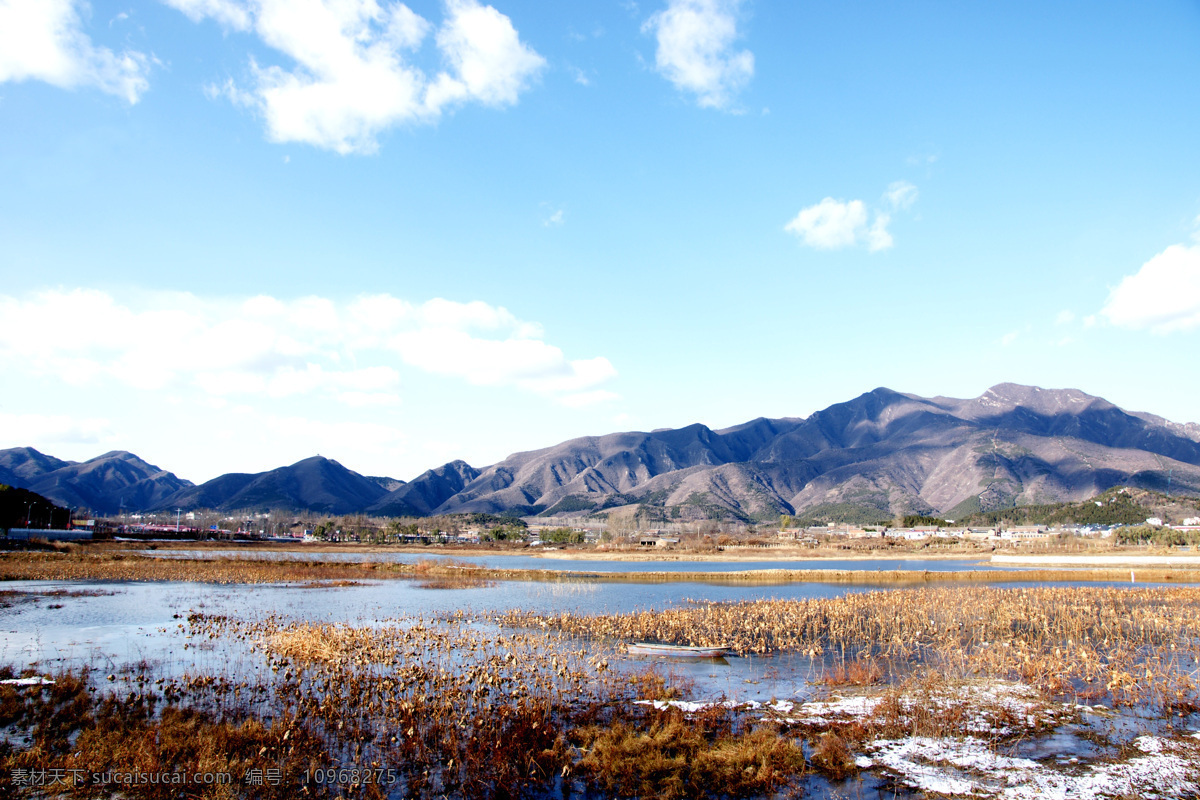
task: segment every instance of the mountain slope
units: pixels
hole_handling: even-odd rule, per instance
[[[1200,492],[1200,443],[1189,437],[1190,427],[1125,412],[1107,401],[1073,390],[1051,390],[1002,383],[974,399],[924,398],[880,388],[802,419],[759,420],[715,432],[699,424],[676,430],[617,434],[573,440],[544,450],[518,453],[491,467],[434,511],[578,511],[634,502],[662,509],[665,519],[722,513],[750,520],[823,508],[873,510],[881,519],[904,513],[942,513],[957,508],[984,509],[1036,502],[1082,499],[1119,483],[1162,489],[1169,473],[1176,491]]]
[[[321,456],[260,474],[226,474],[197,487],[126,453],[110,453],[82,464],[61,461],[24,447],[0,452],[0,481],[34,490],[65,505],[88,506],[109,514],[119,508],[304,509],[323,512],[421,516],[458,512],[518,513],[587,512],[637,504],[652,518],[684,520],[720,516],[749,520],[796,514],[808,519],[888,519],[897,514],[926,513],[946,516],[1020,505],[1081,500],[1118,484],[1181,494],[1200,494],[1200,425],[1174,423],[1151,414],[1127,412],[1102,399],[1073,389],[1053,390],[1001,383],[975,398],[918,397],[882,387],[817,412],[807,418],[759,419],[717,431],[699,423],[681,428],[583,437],[538,450],[519,452],[479,470],[459,460],[428,471],[409,482],[365,477]]]
[[[459,492],[471,481],[479,476],[480,472],[463,461],[459,460],[425,472],[410,482],[402,485],[380,498],[367,508],[368,513],[389,516],[427,516]]]
[[[233,474],[220,476],[199,486],[187,489],[167,498],[157,505],[159,509],[182,508],[214,508],[220,510],[259,510],[274,509],[307,510],[333,514],[360,513],[387,492],[378,482],[350,470],[335,461],[319,456],[314,456],[284,467],[258,474]]]
[[[152,507],[164,498],[192,484],[125,451],[113,451],[81,463],[66,462],[39,453],[31,448],[16,448],[0,452],[0,462],[18,479],[13,485],[33,491],[67,508],[86,508],[101,514],[116,514],[123,508],[133,510]]]
[[[44,454],[31,447],[18,447],[0,451],[0,480],[11,484],[18,481],[32,481],[49,472],[69,466],[73,463],[61,460]]]

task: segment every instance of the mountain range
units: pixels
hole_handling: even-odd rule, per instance
[[[108,514],[122,510],[210,509],[225,510],[295,509],[330,514],[363,513],[384,516],[417,516],[461,512],[516,514],[597,512],[631,506],[660,519],[729,518],[754,521],[789,514],[812,520],[866,521],[913,513],[952,516],[1018,505],[1082,500],[1117,484],[1190,495],[1200,494],[1200,426],[1126,410],[1075,389],[1051,390],[1001,383],[973,399],[927,398],[880,388],[803,418],[759,419],[716,431],[698,423],[683,428],[578,438],[548,448],[518,453],[481,469],[456,460],[409,480],[364,476],[320,455],[261,474],[229,473],[197,486],[124,451],[111,452],[82,463],[63,461],[26,447],[0,451],[0,482],[35,491],[62,504]]]

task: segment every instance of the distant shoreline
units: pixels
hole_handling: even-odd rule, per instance
[[[826,551],[816,554],[794,549],[763,549],[739,548],[738,552],[702,553],[673,552],[661,553],[650,552],[570,551],[544,551],[540,553],[523,553],[549,560],[567,560],[578,559],[603,561],[650,562],[660,561],[665,562],[694,561],[705,562],[808,561],[926,561],[945,560],[986,561],[991,553],[965,554],[961,553],[943,554],[931,554],[909,551],[898,553],[879,551],[864,553],[831,554]]]
[[[1163,566],[1200,568],[1200,556],[1170,555],[1141,555],[1130,553],[1113,553],[1100,555],[1058,554],[994,554],[989,561],[993,564],[1018,565],[1108,566]]]
[[[891,551],[886,550],[834,552],[822,549],[730,547],[718,552],[695,552],[683,550],[599,550],[588,547],[581,548],[549,549],[542,547],[529,547],[514,549],[503,547],[492,548],[467,545],[383,545],[356,543],[330,543],[326,542],[294,543],[231,541],[183,541],[120,542],[121,549],[214,550],[253,550],[301,553],[313,556],[337,552],[372,554],[441,555],[468,559],[474,557],[529,557],[547,560],[580,560],[622,562],[675,562],[686,561],[731,563],[766,561],[929,561],[956,560],[985,562],[992,556],[990,551],[966,552],[927,552],[915,550]]]
[[[1137,566],[1200,567],[1200,555],[1182,555],[1161,551],[1149,553],[1143,548],[1127,551],[1106,549],[1099,553],[1012,552],[998,553],[991,550],[931,552],[923,549],[890,549],[835,551],[825,548],[770,547],[763,548],[732,546],[717,552],[696,552],[684,550],[613,550],[573,546],[557,549],[541,547],[520,547],[464,545],[383,545],[364,543],[229,541],[130,541],[89,543],[85,546],[98,549],[231,550],[298,553],[313,556],[332,553],[396,554],[452,557],[466,559],[481,557],[529,557],[547,561],[580,560],[612,562],[696,562],[731,563],[773,561],[777,562],[936,561],[974,561],[992,565]]]

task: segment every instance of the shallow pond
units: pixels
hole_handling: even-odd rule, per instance
[[[675,560],[626,561],[595,559],[576,559],[531,555],[463,555],[433,551],[426,553],[352,552],[323,550],[316,546],[311,550],[295,551],[245,550],[140,550],[143,555],[164,558],[210,559],[231,558],[254,560],[315,560],[348,562],[379,561],[399,563],[414,563],[426,559],[463,561],[491,569],[521,569],[611,573],[669,572],[724,572],[762,570],[912,571],[918,572],[998,571],[1019,571],[1028,567],[994,566],[980,558],[915,560],[911,559],[816,559],[802,560],[776,559],[727,561]]]
[[[904,593],[940,583],[935,579],[914,587],[885,584],[803,583],[762,586],[682,581],[664,583],[612,582],[578,576],[570,582],[504,581],[442,589],[413,579],[365,581],[351,585],[299,584],[220,585],[188,582],[83,582],[15,581],[0,585],[0,663],[35,667],[40,674],[87,665],[100,680],[115,673],[118,685],[141,668],[170,679],[188,674],[271,680],[262,653],[249,638],[213,638],[191,633],[186,620],[192,612],[251,621],[267,619],[372,626],[416,619],[434,620],[462,612],[487,639],[501,632],[490,618],[503,611],[613,613],[674,608],[695,602],[830,598],[882,589]],[[612,655],[614,667],[624,675],[654,665],[667,675],[670,685],[690,687],[687,696],[769,704],[777,699],[801,702],[813,697],[834,653],[813,657],[793,653],[766,657],[730,657],[712,660],[670,660]],[[1116,757],[1144,733],[1194,728],[1200,721],[1194,713],[1172,720],[1124,713],[1083,718],[1041,735],[1032,735],[1007,748],[1005,758],[1034,759],[1038,769],[1080,771],[1090,762]],[[921,796],[920,787],[887,777],[913,757],[879,748],[871,753],[877,767],[843,783],[813,776],[802,783],[806,796],[831,797],[850,795]],[[534,568],[567,567],[597,572],[776,568],[815,564],[834,569],[865,562],[741,562],[562,562],[524,557]],[[230,553],[242,557],[351,558],[350,554],[304,553]],[[502,568],[524,566],[511,557],[471,560]],[[906,567],[934,563],[943,568],[972,568],[971,562],[938,562],[903,562]],[[988,585],[995,588],[1042,586],[1046,583],[1015,580]],[[980,754],[963,751],[960,760],[978,759]],[[889,561],[874,568],[894,570],[896,562]],[[912,763],[912,775],[931,767]]]
[[[0,610],[0,662],[21,666],[87,664],[109,672],[148,660],[170,670],[213,665],[195,663],[200,654],[212,652],[212,660],[229,657],[193,645],[186,659],[179,659],[183,642],[177,631],[180,620],[192,611],[250,619],[276,615],[295,621],[371,625],[400,618],[432,618],[457,612],[481,616],[517,609],[536,613],[569,612],[610,614],[677,607],[691,602],[829,598],[875,590],[907,591],[888,584],[800,583],[776,585],[732,585],[690,582],[648,583],[501,581],[473,587],[433,588],[419,581],[401,579],[332,586],[317,584],[263,584],[221,585],[185,582],[83,582],[15,581],[2,584],[7,596]],[[717,662],[629,658],[632,669],[651,662],[665,665],[677,676],[694,682],[702,694],[724,694],[729,698],[764,700],[773,697],[806,697],[823,666],[797,654],[750,658],[732,657]],[[1042,585],[1014,580],[989,585],[999,588]]]

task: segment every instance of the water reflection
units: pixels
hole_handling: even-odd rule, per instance
[[[162,674],[177,675],[190,671],[226,672],[243,663],[245,655],[237,645],[184,639],[183,621],[191,611],[253,619],[275,614],[294,621],[339,622],[368,626],[403,617],[431,618],[456,612],[483,615],[512,609],[614,613],[671,606],[696,601],[834,597],[875,587],[819,584],[761,587],[714,586],[694,583],[643,584],[504,582],[488,586],[430,590],[416,582],[391,580],[349,586],[249,585],[218,586],[190,583],[108,583],[13,582],[6,588],[24,597],[11,604],[0,634],[0,662],[22,666],[36,664],[42,669],[86,665],[103,672],[115,672],[143,662],[154,664]],[[809,697],[807,682],[819,669],[809,661],[792,655],[767,658],[731,657],[723,662],[629,658],[622,668],[636,671],[653,662],[662,667],[672,680],[691,684],[705,696],[723,696],[741,701]]]
[[[835,559],[726,561],[679,560],[623,561],[553,558],[528,555],[480,555],[451,553],[373,552],[369,553],[322,550],[204,550],[142,550],[140,554],[157,558],[200,559],[234,558],[251,560],[356,562],[371,561],[402,563],[414,563],[424,559],[450,559],[468,562],[491,569],[523,569],[605,573],[674,572],[725,572],[755,570],[808,570],[948,572],[981,570],[988,571],[1013,571],[1026,568],[1008,565],[996,566],[978,558],[932,559],[924,560],[902,559]]]
[[[0,662],[22,666],[32,664],[87,664],[107,671],[143,661],[160,662],[170,671],[196,665],[196,658],[212,650],[208,642],[189,642],[180,636],[181,621],[191,611],[253,619],[275,614],[290,620],[368,626],[409,616],[430,619],[460,611],[469,615],[485,616],[516,609],[539,613],[565,612],[610,614],[669,608],[695,602],[830,598],[880,589],[907,591],[886,585],[803,583],[764,586],[728,585],[690,582],[646,583],[503,581],[484,585],[431,589],[416,581],[390,580],[343,585],[298,584],[218,585],[182,582],[81,582],[17,581],[6,583],[7,603],[0,629]],[[759,700],[807,696],[807,682],[821,667],[797,655],[778,655],[765,658],[730,657],[725,665],[711,662],[666,662],[668,670],[704,689],[706,694],[724,694],[730,698]],[[999,589],[1043,585],[1033,582],[1014,581],[991,584]],[[633,669],[645,662],[630,658]],[[227,657],[212,653],[214,662]],[[179,658],[185,644],[188,658]]]

